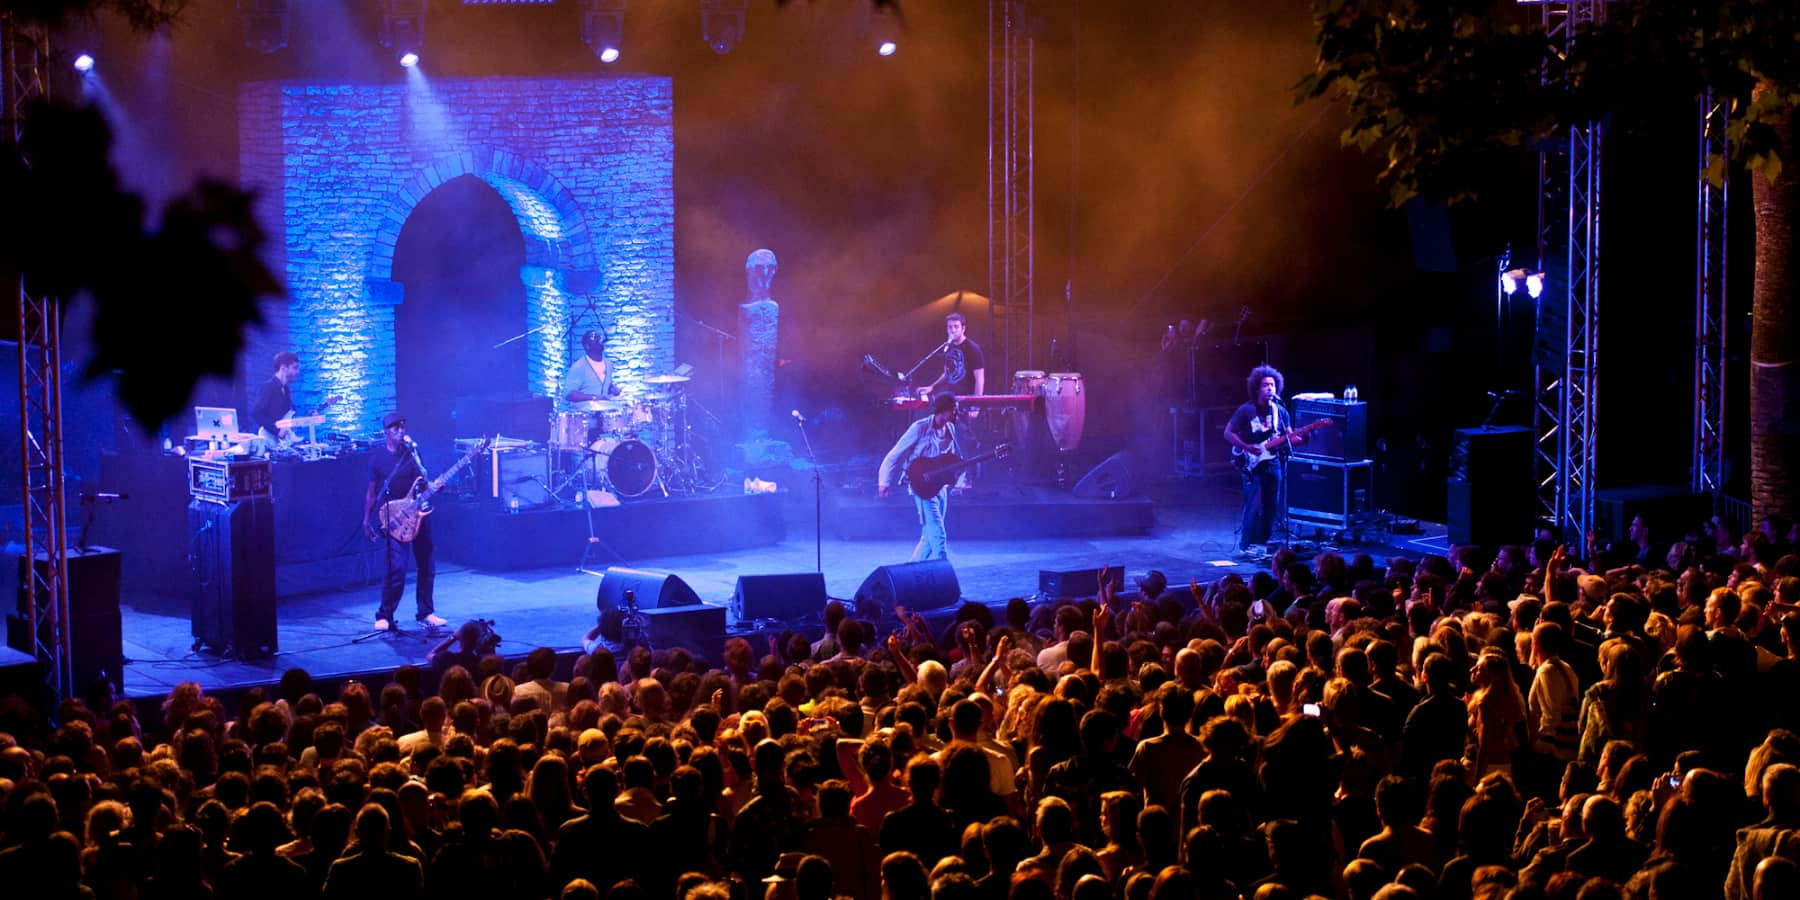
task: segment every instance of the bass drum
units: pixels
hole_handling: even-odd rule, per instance
[[[604,473],[606,481],[618,495],[628,497],[639,497],[658,484],[658,463],[654,450],[642,441],[631,438],[607,437],[593,443],[591,448],[596,455],[595,460]]]
[[[1047,424],[1054,442],[1060,451],[1072,451],[1078,448],[1083,434],[1085,420],[1086,400],[1082,374],[1078,373],[1050,373],[1045,381],[1042,394],[1045,407]]]

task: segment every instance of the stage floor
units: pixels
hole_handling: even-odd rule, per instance
[[[263,660],[234,661],[191,652],[191,627],[187,616],[138,609],[127,595],[123,611],[126,694],[133,697],[159,696],[179,681],[196,681],[209,690],[273,683],[288,668],[299,667],[322,679],[362,676],[384,683],[388,672],[404,663],[422,663],[426,651],[447,633],[411,627],[413,604],[410,582],[398,614],[404,633],[374,633],[371,629],[378,587],[328,591],[283,599],[278,606],[278,654]],[[1145,535],[990,539],[952,538],[952,559],[965,599],[995,602],[1035,592],[1039,569],[1062,570],[1106,564],[1125,567],[1130,579],[1153,567],[1166,572],[1172,585],[1194,578],[1206,583],[1230,571],[1253,571],[1229,559],[1240,502],[1235,484],[1208,487],[1179,482],[1156,488],[1155,523]],[[538,645],[573,652],[594,622],[597,577],[576,571],[586,532],[569,536],[566,564],[521,571],[482,571],[440,560],[435,594],[438,612],[453,623],[476,617],[493,619],[506,657],[520,656]],[[619,565],[678,574],[708,604],[727,605],[739,575],[814,571],[815,553],[811,522],[789,522],[784,540],[772,546],[707,554],[589,561],[592,568]],[[822,547],[823,570],[829,595],[848,599],[876,566],[906,561],[912,550],[911,540],[843,540],[828,532]],[[1443,552],[1442,528],[1428,529],[1426,535],[1396,538],[1394,547],[1365,545],[1353,549],[1378,556]]]

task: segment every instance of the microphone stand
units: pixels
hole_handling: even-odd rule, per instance
[[[913,378],[918,369],[949,346],[951,342],[947,341],[931,351],[922,358],[899,379],[902,383],[910,386]]]
[[[795,410],[793,415],[803,439],[809,461],[811,462],[813,479],[815,486],[815,571],[822,573],[822,472],[820,468],[805,425],[805,419]]]
[[[736,340],[735,335],[692,316],[676,311],[675,315],[699,327],[713,340],[715,351],[715,365],[714,376],[716,404],[725,407],[724,384],[723,344],[726,340]]]

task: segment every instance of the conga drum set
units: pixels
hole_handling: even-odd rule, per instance
[[[554,494],[565,500],[572,494],[578,504],[598,505],[602,496],[637,498],[656,490],[664,495],[712,490],[718,486],[718,477],[701,451],[688,419],[688,401],[684,385],[692,378],[685,374],[664,374],[643,379],[653,392],[638,397],[576,403],[551,417],[549,441]]]
[[[1082,374],[1073,372],[1053,373],[1037,370],[1022,370],[1014,373],[1012,390],[1014,394],[1036,396],[1050,440],[1058,450],[1057,478],[1059,484],[1067,480],[1064,454],[1078,449],[1084,432],[1087,398]],[[1032,437],[1029,430],[1036,416],[1015,418],[1015,428],[1023,430],[1014,437],[1020,444],[1029,446]]]

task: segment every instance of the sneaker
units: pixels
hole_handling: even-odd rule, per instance
[[[377,618],[374,623],[374,630],[380,632],[385,632],[391,630],[391,622],[386,618]]]
[[[448,625],[447,620],[435,614],[428,614],[416,620],[421,624],[432,627],[442,627]]]

